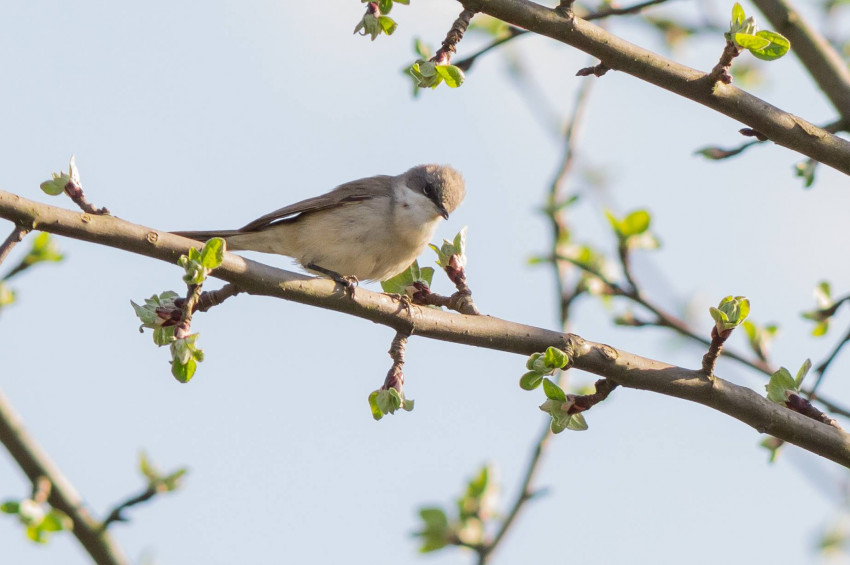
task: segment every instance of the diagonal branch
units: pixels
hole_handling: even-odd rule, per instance
[[[271,296],[349,314],[403,331],[415,332],[418,336],[525,355],[554,346],[567,352],[575,368],[608,378],[625,387],[646,390],[699,403],[729,415],[764,433],[780,438],[850,468],[850,435],[773,403],[750,389],[720,379],[707,380],[701,372],[646,358],[602,344],[590,342],[577,335],[538,328],[487,316],[463,315],[403,304],[398,298],[362,289],[353,297],[339,293],[334,281],[311,278],[268,266],[227,253],[221,267],[212,272],[212,276],[234,284],[251,294]],[[194,244],[192,240],[108,216],[87,216],[84,221],[80,213],[38,203],[0,190],[0,217],[59,235],[117,248],[173,263]]]
[[[841,116],[844,122],[850,122],[850,70],[840,54],[830,45],[828,41],[809,25],[798,11],[785,0],[753,0],[754,3],[776,29],[790,40],[793,52],[798,58]]]
[[[80,496],[57,467],[24,428],[20,417],[13,409],[4,395],[0,391],[0,441],[34,485],[46,478],[51,486],[47,501],[52,506],[62,511],[70,517],[73,522],[73,533],[91,557],[93,561],[99,565],[126,565],[128,561],[109,534],[100,530],[99,524],[95,521],[86,509]]]
[[[734,86],[713,82],[708,74],[685,66],[630,43],[584,20],[526,0],[459,0],[465,7],[478,10],[511,24],[570,45],[596,57],[608,68],[626,73],[704,105],[743,123],[763,134],[773,142],[801,153],[845,173],[850,175],[850,143],[798,117],[788,113]]]

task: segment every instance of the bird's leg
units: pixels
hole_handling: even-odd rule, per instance
[[[359,282],[357,277],[349,275],[342,275],[336,272],[322,267],[313,263],[309,263],[304,265],[306,269],[323,274],[342,286],[348,294],[352,297],[354,296],[355,289]]]

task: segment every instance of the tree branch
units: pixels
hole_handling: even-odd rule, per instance
[[[850,468],[850,436],[832,427],[813,420],[773,403],[750,389],[717,378],[710,382],[701,372],[646,358],[606,345],[588,341],[575,334],[558,332],[484,316],[463,315],[404,304],[396,297],[360,289],[354,297],[341,293],[333,281],[308,277],[268,266],[227,253],[221,267],[212,272],[212,276],[234,284],[251,294],[271,296],[349,314],[423,337],[526,355],[554,346],[567,352],[575,368],[609,378],[625,387],[646,390],[699,403],[729,415],[764,433],[780,438]],[[197,242],[109,216],[90,216],[38,203],[0,190],[0,217],[19,223],[31,224],[36,229],[125,250],[172,263]]]
[[[784,0],[752,0],[758,8],[765,15],[777,32],[781,33],[790,40],[793,52],[800,60],[811,76],[830,101],[845,122],[850,122],[850,70],[840,54],[816,31],[805,21],[800,13],[789,3]]]
[[[743,123],[767,136],[773,142],[799,152],[846,174],[850,174],[850,143],[798,117],[788,113],[732,85],[713,82],[708,74],[682,65],[628,42],[586,21],[525,0],[459,0],[466,8],[475,9],[504,21],[575,47],[598,58],[608,68],[626,73],[704,105]]]
[[[520,511],[536,494],[533,488],[534,479],[540,466],[539,464],[549,440],[552,436],[550,421],[548,417],[534,445],[531,456],[527,464],[520,490],[510,509],[500,525],[492,540],[478,548],[475,548],[478,554],[478,565],[485,565],[491,556],[513,524]]]
[[[74,535],[97,565],[127,565],[128,561],[109,534],[100,530],[100,526],[87,511],[80,496],[66,478],[24,428],[20,416],[14,411],[6,397],[0,392],[0,441],[34,485],[46,478],[51,486],[47,502],[52,506],[68,515],[73,522]]]
[[[10,234],[0,246],[0,263],[1,265],[13,248],[29,233],[29,229],[18,226],[16,226]]]

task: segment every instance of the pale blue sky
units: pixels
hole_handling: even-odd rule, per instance
[[[132,521],[112,530],[135,564],[146,554],[159,564],[306,563],[472,563],[472,556],[456,550],[418,558],[414,539],[419,504],[450,504],[484,461],[496,465],[504,495],[513,496],[542,416],[539,396],[518,389],[523,357],[414,338],[407,350],[406,391],[416,402],[416,411],[373,422],[365,398],[384,381],[392,330],[343,315],[267,298],[239,297],[193,321],[207,356],[190,385],[179,385],[170,376],[166,353],[141,334],[129,303],[181,284],[177,267],[90,244],[61,239],[67,262],[37,269],[14,281],[20,302],[0,316],[1,386],[41,443],[98,514],[143,486],[135,466],[141,448],[162,468],[190,467],[184,489],[129,512]],[[469,280],[479,307],[487,314],[553,329],[557,323],[551,272],[527,266],[527,258],[548,247],[549,227],[537,211],[561,151],[511,82],[499,53],[481,59],[461,89],[428,91],[415,100],[399,70],[411,61],[414,34],[438,45],[460,8],[456,2],[417,0],[392,12],[400,25],[397,35],[372,42],[350,34],[363,11],[360,2],[28,2],[6,1],[0,28],[0,188],[67,207],[71,203],[39,194],[38,184],[75,154],[89,198],[124,219],[163,229],[234,228],[268,211],[363,175],[396,174],[422,162],[451,163],[467,177],[468,199],[437,234],[446,238],[468,225]],[[539,478],[550,494],[528,506],[493,562],[497,564],[528,562],[637,563],[797,563],[813,560],[814,536],[833,513],[843,475],[835,466],[791,449],[772,467],[753,430],[724,415],[683,401],[634,390],[620,390],[587,415],[591,430],[555,437]],[[708,305],[730,293],[750,296],[756,321],[777,321],[784,331],[773,350],[775,362],[796,370],[806,356],[819,361],[833,342],[810,339],[798,313],[812,304],[811,287],[825,277],[842,293],[848,288],[847,178],[822,167],[815,189],[805,192],[790,171],[799,156],[769,145],[719,165],[691,156],[704,144],[736,145],[739,123],[614,71],[597,83],[580,146],[581,164],[604,169],[610,182],[605,204],[619,212],[649,207],[663,248],[637,257],[640,280],[670,309],[696,300],[699,326],[709,333]],[[659,331],[615,329],[609,310],[590,300],[577,306],[572,329],[589,339],[686,366],[697,367],[703,353]],[[587,56],[545,39],[525,37],[511,47],[564,116],[574,97]],[[791,56],[766,67],[771,79],[755,93],[818,124],[835,118]],[[77,565],[88,561],[71,536],[57,536],[48,547],[34,547],[11,518],[0,519],[0,543],[6,563]],[[598,199],[576,208],[576,237],[612,249]],[[703,38],[674,56],[686,64],[708,70],[722,49],[723,38]],[[0,454],[0,499],[24,496],[28,485],[9,457]],[[839,358],[823,391],[848,398],[847,362]],[[720,376],[762,390],[763,380],[732,364],[720,363]],[[638,26],[618,25],[613,30],[644,47],[659,48],[657,40]],[[800,465],[827,472],[823,491],[799,472]],[[329,394],[327,409],[310,409],[320,394]],[[466,54],[481,40],[471,37],[459,49]],[[435,288],[449,293],[450,284],[438,274]],[[288,259],[255,256],[289,268]]]

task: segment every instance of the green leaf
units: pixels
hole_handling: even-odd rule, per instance
[[[412,411],[414,407],[414,401],[411,399],[406,399],[403,394],[394,388],[380,389],[371,393],[369,397],[370,408],[374,419],[379,421],[385,414],[393,414],[399,409],[407,411]]]
[[[20,508],[20,504],[18,501],[14,501],[10,500],[0,504],[0,512],[11,514],[18,514]]]
[[[381,286],[384,292],[389,294],[412,295],[411,288],[414,283],[423,282],[430,287],[431,281],[433,277],[434,269],[429,267],[419,268],[418,261],[414,261],[408,268],[387,280],[381,282]]]
[[[198,365],[194,359],[190,358],[184,364],[177,361],[172,361],[172,374],[175,378],[175,379],[184,384],[189,382],[193,376]]]
[[[182,479],[188,471],[186,468],[181,468],[176,471],[162,478],[159,482],[167,493],[178,489]]]
[[[718,333],[727,331],[733,329],[743,323],[749,315],[750,307],[749,301],[746,297],[740,296],[734,297],[730,295],[721,300],[720,305],[716,308],[710,307],[710,313],[715,322]]]
[[[32,245],[26,256],[22,259],[21,264],[28,267],[41,262],[59,262],[64,259],[64,255],[59,252],[56,245],[55,239],[51,237],[49,233],[45,232],[41,232],[38,236],[34,238]]]
[[[799,369],[795,379],[796,389],[799,390],[801,386],[804,379],[811,368],[812,364],[811,360],[807,358]]]
[[[433,267],[422,267],[420,270],[420,280],[421,280],[428,284],[429,288],[431,286],[433,277],[435,271]]]
[[[621,228],[621,222],[611,211],[606,209],[604,213],[616,235],[620,238],[624,235]]]
[[[175,308],[174,301],[179,296],[176,292],[170,291],[166,291],[158,296],[154,295],[145,300],[145,304],[142,307],[131,300],[131,304],[137,316],[142,321],[142,327],[155,329],[160,329],[165,320],[156,313],[158,309],[170,310]],[[173,336],[173,328],[171,330]],[[169,340],[168,343],[173,340]]]
[[[415,534],[423,539],[419,551],[425,553],[441,549],[450,543],[451,531],[448,519],[445,513],[442,509],[433,507],[419,509],[419,513],[424,523],[424,528]]]
[[[0,309],[13,303],[15,299],[15,294],[13,290],[7,285],[4,282],[0,281]]]
[[[467,496],[479,499],[485,495],[489,481],[489,467],[485,465],[481,469],[477,475],[468,483]]]
[[[816,302],[822,308],[833,303],[831,296],[831,284],[827,281],[822,281],[814,288],[814,295]]]
[[[378,8],[381,13],[385,14],[389,13],[392,8],[393,0],[378,0]]]
[[[787,398],[786,391],[796,391],[797,389],[795,380],[787,369],[782,367],[771,376],[769,383],[766,386],[767,394],[767,398],[773,402],[778,404],[785,405]]]
[[[175,334],[176,326],[162,326],[154,328],[152,335],[153,340],[156,345],[161,347],[167,345],[169,345],[175,341]]]
[[[53,532],[65,530],[72,528],[72,520],[63,512],[54,508],[52,509],[46,514],[39,527],[46,532]]]
[[[733,37],[735,42],[742,47],[751,51],[755,55],[757,51],[766,49],[771,44],[770,40],[753,35],[742,33],[736,33]]]
[[[566,402],[566,395],[564,391],[555,383],[547,378],[543,378],[543,387],[544,393],[548,399],[554,400],[562,403]]]
[[[203,361],[203,351],[198,348],[195,343],[199,334],[195,333],[190,335],[185,338],[176,340],[171,343],[172,364],[172,374],[180,383],[187,383],[193,376],[196,370],[198,362]]]
[[[200,253],[200,263],[209,271],[219,267],[222,263],[224,258],[224,254],[226,250],[226,243],[224,239],[217,237],[215,237],[206,242],[203,249]]]
[[[437,74],[439,74],[449,87],[456,88],[463,84],[465,80],[465,76],[463,72],[459,67],[452,65],[436,65],[435,69]]]
[[[442,508],[436,507],[428,507],[426,508],[421,508],[419,511],[420,516],[423,520],[428,528],[437,529],[443,529],[448,527],[449,523],[446,513]]]
[[[774,463],[778,456],[780,449],[784,444],[785,442],[779,439],[772,436],[769,436],[760,442],[760,446],[765,448],[770,451],[769,462]]]
[[[414,50],[421,60],[425,61],[429,59],[433,56],[433,51],[427,44],[418,37],[414,39]]]
[[[627,237],[641,234],[647,231],[650,225],[651,217],[649,213],[645,210],[637,210],[637,211],[630,213],[621,223],[623,234]]]
[[[790,49],[790,41],[780,34],[772,31],[764,30],[756,32],[756,37],[760,38],[768,42],[767,46],[760,48],[756,48],[748,47],[751,53],[756,57],[763,60],[770,61],[780,58],[786,54]]]
[[[745,12],[740,4],[737,1],[732,8],[732,18],[731,20],[732,24],[741,24],[745,21],[746,17]]]
[[[46,543],[47,540],[45,539],[43,530],[37,526],[31,525],[26,527],[26,534],[29,539],[34,542],[39,543]]]
[[[528,359],[526,364],[526,368],[530,370],[534,370],[537,365],[537,360],[543,357],[543,353],[533,353]]]
[[[803,179],[805,188],[810,188],[813,184],[815,180],[815,173],[818,162],[813,159],[808,159],[795,164],[795,175]]]
[[[377,402],[377,398],[379,391],[376,390],[370,393],[368,400],[370,408],[373,418],[377,421],[383,418],[384,414],[378,406]]]
[[[813,329],[811,335],[815,337],[819,337],[823,336],[828,332],[829,326],[829,321],[825,319],[824,321],[818,322]]]
[[[576,414],[572,414],[567,423],[566,428],[575,431],[584,431],[588,429],[588,425],[582,413],[577,413]]]
[[[392,0],[396,3],[404,5],[409,5],[410,1],[411,0]]]
[[[381,15],[378,19],[379,24],[383,32],[387,35],[392,35],[397,28],[397,23],[391,18],[387,16]]]
[[[567,353],[557,348],[550,346],[547,349],[543,357],[545,363],[548,368],[564,368],[570,361]]]
[[[524,390],[530,391],[535,389],[540,386],[543,380],[543,374],[535,371],[531,371],[526,373],[521,377],[520,382],[520,387]]]
[[[149,482],[154,482],[159,480],[159,473],[155,468],[150,462],[145,452],[141,451],[139,455],[139,469],[142,474],[147,478]]]

